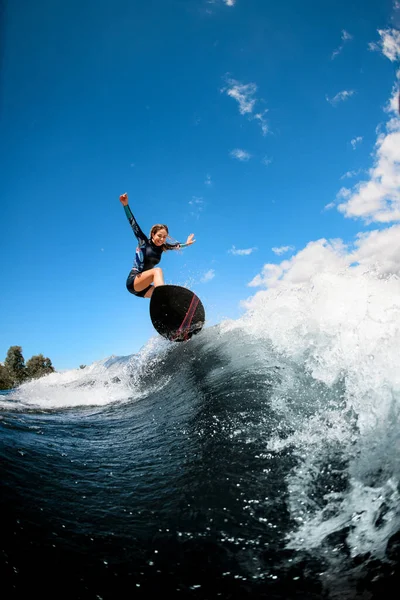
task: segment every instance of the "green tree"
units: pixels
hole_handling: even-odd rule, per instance
[[[22,383],[26,378],[26,371],[25,362],[24,358],[22,354],[22,348],[19,346],[11,346],[8,350],[4,365],[8,372],[11,379],[13,385]]]
[[[54,372],[55,370],[50,359],[43,356],[43,354],[33,355],[27,362],[26,365],[26,374],[28,378],[39,378],[50,373]]]
[[[0,390],[4,390],[9,389],[12,387],[12,381],[9,373],[7,369],[4,365],[0,364]]]

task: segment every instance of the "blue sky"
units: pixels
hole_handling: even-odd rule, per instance
[[[267,0],[58,0],[15,0],[4,3],[2,41],[1,109],[2,223],[1,246],[0,361],[11,345],[22,345],[25,360],[38,352],[50,357],[56,369],[74,368],[108,356],[136,353],[154,333],[148,314],[148,301],[135,298],[126,291],[125,281],[132,264],[136,242],[117,197],[128,191],[131,209],[145,232],[156,222],[167,222],[172,236],[182,242],[194,231],[196,245],[164,256],[162,262],[166,282],[189,286],[199,294],[206,308],[209,325],[241,315],[240,302],[256,292],[252,285],[266,265],[288,260],[313,240],[341,238],[347,244],[359,233],[380,230],[399,221],[392,196],[391,215],[366,207],[351,188],[373,176],[367,171],[377,163],[377,137],[388,118],[385,109],[398,79],[400,3],[394,0],[290,0],[284,4]]]

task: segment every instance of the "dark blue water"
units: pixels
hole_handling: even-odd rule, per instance
[[[262,598],[285,599],[356,598],[370,599],[393,598],[400,582],[399,492],[395,472],[375,443],[376,462],[366,475],[359,464],[368,441],[363,438],[357,412],[347,399],[345,379],[328,386],[314,379],[302,363],[277,354],[269,343],[239,329],[210,328],[185,345],[161,344],[137,356],[112,359],[83,370],[53,375],[1,396],[1,589],[3,598],[27,598],[37,594],[42,598],[105,599],[150,597],[151,593],[171,594],[173,598]],[[387,432],[396,432],[397,420],[386,423]]]

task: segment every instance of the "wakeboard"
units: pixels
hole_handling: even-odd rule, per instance
[[[169,340],[179,342],[188,340],[195,334],[199,333],[203,327],[205,320],[205,311],[202,303],[198,296],[188,289],[177,285],[162,285],[155,288],[150,300],[150,316],[153,326],[160,335]]]

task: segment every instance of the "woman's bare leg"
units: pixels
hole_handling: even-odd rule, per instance
[[[155,288],[160,285],[164,285],[164,279],[162,269],[158,267],[148,270],[138,274],[134,280],[134,287],[135,291],[141,291],[153,283]],[[150,297],[147,294],[146,292],[146,297]]]

